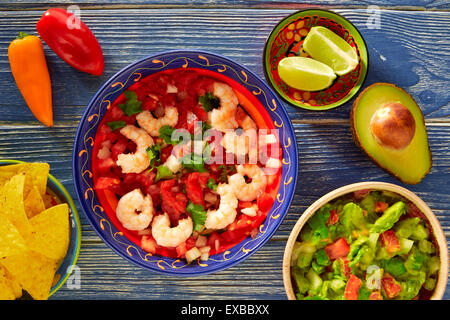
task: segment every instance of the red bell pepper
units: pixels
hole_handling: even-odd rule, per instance
[[[102,74],[104,69],[104,60],[102,50],[96,38],[90,29],[75,15],[63,9],[57,8],[51,8],[45,12],[37,24],[37,30],[40,36],[53,51],[62,59],[67,63],[78,70],[98,76]]]

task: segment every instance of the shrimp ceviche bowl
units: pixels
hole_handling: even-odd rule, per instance
[[[284,259],[284,282],[289,298],[301,300],[394,300],[440,299],[445,291],[448,272],[448,251],[445,236],[436,218],[426,204],[411,192],[403,188],[390,184],[378,183],[360,183],[340,188],[318,200],[297,224],[288,242]]]
[[[224,57],[204,52],[171,51],[144,59],[123,69],[105,84],[92,100],[81,121],[74,144],[73,173],[80,202],[91,224],[104,241],[125,258],[144,267],[160,272],[188,276],[210,273],[233,265],[251,255],[269,239],[282,221],[293,195],[297,173],[295,138],[288,118],[273,92],[252,72]]]

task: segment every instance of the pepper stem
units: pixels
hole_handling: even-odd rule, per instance
[[[24,32],[19,32],[19,34],[17,38],[15,39],[22,39],[30,35]]]

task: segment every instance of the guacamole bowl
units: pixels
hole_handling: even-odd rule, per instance
[[[393,184],[381,182],[362,182],[341,187],[325,195],[316,201],[303,213],[292,230],[286,245],[283,261],[283,282],[288,299],[348,299],[355,300],[414,299],[435,300],[442,299],[447,285],[449,260],[446,237],[438,220],[427,204],[411,191]],[[430,256],[422,252],[429,252]],[[419,232],[421,236],[416,237]]]

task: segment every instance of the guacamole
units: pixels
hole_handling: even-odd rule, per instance
[[[294,246],[291,262],[291,277],[297,299],[302,300],[318,299],[349,300],[426,299],[430,297],[435,287],[440,266],[438,248],[424,215],[412,203],[398,195],[387,191],[363,190],[339,198],[321,207],[305,224]]]

